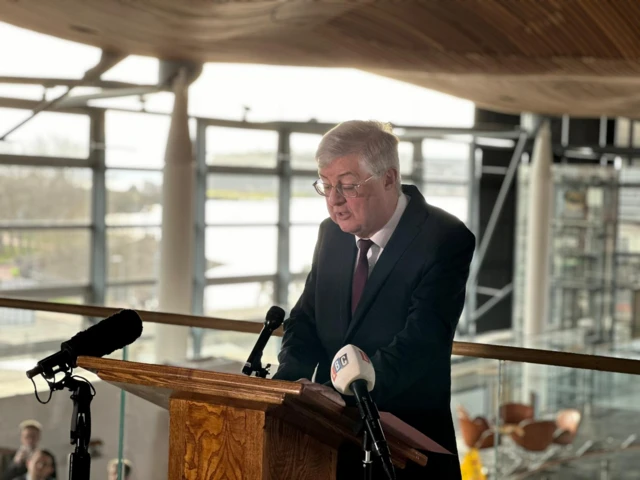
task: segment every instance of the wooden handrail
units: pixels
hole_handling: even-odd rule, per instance
[[[246,333],[259,333],[263,327],[262,323],[257,322],[225,319],[212,317],[188,315],[150,311],[134,309],[138,313],[144,322],[191,327],[197,327]],[[118,308],[88,305],[80,305],[9,298],[0,298],[0,307],[61,313],[102,318],[107,317],[119,312],[123,308]],[[278,336],[283,336],[282,328],[273,333]]]
[[[627,374],[640,375],[640,360],[552,351],[546,350],[465,342],[453,342],[453,355],[537,364]],[[144,322],[193,327],[198,327],[219,330],[258,334],[264,325],[260,322],[256,322],[209,317],[137,310]],[[94,317],[106,317],[118,312],[122,308],[69,304],[0,297],[0,307],[61,313]],[[282,327],[274,332],[274,336],[283,336]]]

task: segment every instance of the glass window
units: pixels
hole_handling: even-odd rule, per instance
[[[107,207],[106,224],[111,225],[160,225],[162,221],[162,209],[161,205],[162,193],[162,172],[154,172],[118,170],[109,169],[106,173]]]
[[[300,133],[292,133],[290,136],[290,142],[291,162],[292,168],[302,170],[308,170],[317,171],[317,164],[315,158],[317,148],[322,137],[321,135]]]
[[[255,344],[257,336],[253,333],[246,333],[230,331],[213,330],[207,329],[204,332],[201,354],[203,358],[213,358],[218,360],[211,363],[205,368],[228,373],[239,373],[241,369],[248,357]],[[278,365],[278,361],[277,356],[280,349],[281,341],[280,337],[272,336],[267,343],[263,351],[262,362],[264,368],[267,364],[271,364],[270,371],[272,375],[277,371]],[[264,311],[260,315],[262,321],[268,307],[265,307]],[[231,362],[222,362],[218,359],[225,359]]]
[[[468,212],[468,185],[454,185],[431,183],[426,183],[422,192],[427,202],[433,205],[443,209],[455,216],[464,222],[467,222]]]
[[[400,167],[400,172],[402,176],[409,176],[413,170],[413,144],[409,142],[399,142],[398,148]]]
[[[422,151],[424,159],[423,178],[431,182],[436,182],[442,180],[450,182],[455,181],[465,182],[469,181],[469,145],[465,143],[431,139],[424,139]]]
[[[87,158],[89,154],[89,133],[90,124],[89,117],[85,115],[50,112],[42,112],[7,137],[5,141],[0,142],[0,153],[22,155],[30,155],[81,158]],[[0,135],[4,135],[9,130],[31,115],[31,111],[5,108],[0,108]]]
[[[43,285],[54,285],[64,283],[84,283],[88,282],[89,264],[90,231],[86,229],[58,230],[49,229],[37,230],[3,229],[0,233],[0,289],[9,289],[35,287]]]
[[[43,97],[43,87],[39,85],[11,84],[0,84],[0,97],[17,98],[40,101]],[[47,93],[57,90],[57,88],[52,88],[47,91]],[[5,71],[3,67],[3,75],[6,75]]]
[[[130,286],[109,286],[106,290],[105,306],[120,308],[129,308],[141,310],[158,310],[158,298],[157,285],[134,285]],[[155,363],[154,339],[157,329],[157,323],[144,322],[144,315],[140,315],[143,321],[143,331],[141,337],[128,347],[128,360],[133,361],[149,363]],[[122,350],[118,350],[111,355],[115,358],[122,358]]]
[[[0,65],[2,65],[2,75],[13,76],[24,76],[54,78],[82,78],[86,71],[98,63],[102,54],[99,48],[46,35],[5,23],[0,23],[0,37],[5,48],[0,49]]]
[[[106,294],[105,305],[118,308],[129,308],[145,310],[156,310],[158,307],[158,296],[157,285],[132,285],[128,286],[109,286],[106,290]]]
[[[107,277],[109,281],[125,281],[158,278],[161,232],[160,228],[107,228]]]
[[[290,271],[293,273],[307,273],[311,270],[311,266],[318,233],[318,226],[292,226],[290,230],[291,239],[290,244]]]
[[[46,223],[84,222],[89,224],[90,218],[92,174],[89,169],[71,168],[53,168],[12,166],[0,165],[0,223],[5,222],[25,224]]]
[[[0,397],[5,397],[23,394],[33,395],[33,385],[25,379],[25,371],[36,366],[38,361],[60,350],[60,343],[69,339],[80,331],[86,329],[87,325],[83,316],[16,309],[0,308],[0,386]],[[82,297],[67,297],[58,299],[48,298],[40,299],[46,301],[60,301],[77,304],[83,302]],[[49,390],[41,377],[35,377],[39,392]],[[37,405],[34,398],[32,404]]]
[[[319,196],[312,185],[318,177],[294,177],[292,180],[292,195],[290,209],[290,219],[292,223],[320,223],[329,216],[327,209],[325,197]]]
[[[269,281],[237,284],[219,285],[213,285],[205,287],[204,298],[204,311],[206,316],[242,320],[250,320],[263,321],[268,310],[274,301],[274,281]]]
[[[242,167],[274,168],[276,166],[278,142],[278,132],[272,131],[217,127],[208,127],[206,133],[207,163],[213,165],[220,165]]]
[[[170,116],[112,111],[106,111],[106,148],[105,157],[106,165],[110,167],[125,167],[162,168],[164,164],[164,159],[170,123]]]
[[[292,309],[298,301],[304,290],[305,285],[306,281],[306,278],[304,279],[294,280],[289,283],[288,296],[288,304],[289,302],[288,308]]]
[[[276,270],[277,244],[277,227],[273,226],[257,227],[247,227],[207,227],[205,237],[206,276],[211,278],[230,277],[253,275],[274,274]]]
[[[229,223],[233,224],[254,223],[276,224],[278,220],[278,181],[277,176],[225,174],[214,173],[207,176],[207,199],[205,209],[206,222],[210,224],[221,223],[225,224]]]
[[[189,89],[190,111],[201,116],[208,116],[214,111],[219,118],[247,119],[255,122],[286,120],[305,122],[338,122],[354,118],[366,119],[374,118],[400,125],[425,125],[471,127],[474,120],[474,106],[472,102],[390,78],[350,68],[318,68],[219,63],[206,63],[202,74]]]
[[[134,55],[130,55],[106,72],[101,76],[102,80],[152,85],[158,83],[158,74],[160,63],[158,59],[150,57]]]

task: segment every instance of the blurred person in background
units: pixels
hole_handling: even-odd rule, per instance
[[[9,466],[2,474],[2,480],[11,480],[27,473],[27,462],[32,455],[37,449],[41,439],[42,425],[35,420],[25,420],[19,425],[20,435],[20,445]]]
[[[27,463],[27,470],[26,474],[15,477],[11,480],[53,480],[57,479],[56,463],[55,458],[50,451],[37,449],[31,455]]]
[[[112,459],[108,465],[108,480],[118,480],[118,470],[121,464],[117,459]],[[130,461],[124,458],[122,461],[123,468],[123,472],[121,480],[130,480],[132,469],[132,465]]]

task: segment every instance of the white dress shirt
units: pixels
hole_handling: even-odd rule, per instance
[[[396,228],[405,210],[409,200],[408,196],[406,194],[402,194],[398,199],[397,205],[393,214],[385,226],[369,238],[373,243],[368,252],[367,255],[369,266],[369,276],[383,251]],[[358,241],[362,237],[355,236],[356,246]],[[357,267],[357,262],[353,269]]]

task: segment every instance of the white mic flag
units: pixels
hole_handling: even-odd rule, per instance
[[[359,348],[350,344],[343,347],[338,351],[333,360],[331,370],[331,378],[334,388],[340,393],[346,395],[353,395],[352,391],[349,387],[355,381],[361,379],[367,381],[367,390],[372,391],[375,384],[375,371],[369,357]]]

